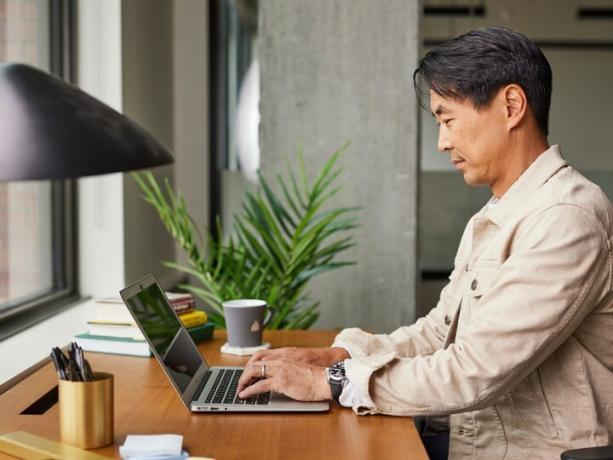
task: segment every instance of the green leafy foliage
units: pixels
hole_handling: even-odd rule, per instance
[[[349,231],[357,226],[356,207],[325,209],[325,205],[341,188],[333,186],[342,170],[337,164],[348,143],[332,155],[311,184],[307,177],[302,153],[298,152],[298,177],[293,173],[290,162],[286,162],[287,176],[275,175],[278,193],[260,173],[257,192],[246,192],[242,206],[242,212],[234,217],[232,231],[225,241],[218,218],[215,231],[206,230],[204,239],[200,235],[180,193],[175,194],[167,179],[162,188],[151,173],[132,174],[143,192],[143,198],[154,207],[166,228],[187,254],[189,262],[187,266],[168,261],[165,265],[190,275],[199,281],[199,286],[185,285],[179,286],[203,300],[210,309],[209,319],[219,327],[225,327],[222,302],[229,299],[254,298],[266,300],[273,310],[273,315],[267,327],[271,329],[307,329],[317,320],[319,302],[308,299],[306,289],[309,281],[315,276],[354,263],[347,261],[337,261],[335,257],[355,244]]]

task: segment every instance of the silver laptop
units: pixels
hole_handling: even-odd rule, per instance
[[[266,393],[244,400],[236,397],[237,383],[243,369],[238,367],[209,367],[199,352],[192,338],[179,320],[154,275],[150,274],[119,292],[122,298],[148,342],[153,353],[186,407],[193,412],[321,412],[329,409],[329,402],[298,402],[276,392]]]

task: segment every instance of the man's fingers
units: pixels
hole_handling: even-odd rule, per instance
[[[274,362],[270,361],[256,361],[246,367],[240,377],[238,383],[237,389],[237,393],[240,393],[241,390],[250,385],[251,382],[255,380],[264,378],[265,376],[263,372],[263,366],[265,366],[266,377],[271,377],[274,373],[273,369],[271,365]]]
[[[243,390],[239,391],[238,395],[241,399],[245,399],[260,393],[264,393],[273,390],[273,383],[271,378],[264,380],[260,380],[253,384],[247,387]]]
[[[249,385],[254,379],[262,377],[261,369],[258,371],[256,371],[256,366],[252,365],[248,365],[243,371],[239,379],[237,389],[237,393]]]
[[[301,361],[302,359],[296,355],[296,348],[292,347],[285,347],[271,350],[264,350],[256,352],[249,360],[246,365],[252,365],[254,362],[263,361],[283,359],[293,359]]]
[[[264,350],[256,352],[249,360],[248,359],[247,366],[251,365],[255,362],[256,362],[273,358],[274,360],[275,355],[276,355],[282,350]]]

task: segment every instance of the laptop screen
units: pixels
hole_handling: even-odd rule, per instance
[[[180,322],[165,295],[153,276],[151,276],[122,291],[122,297],[144,334],[153,349],[158,360],[182,397],[198,371],[202,366],[207,367],[192,338]]]

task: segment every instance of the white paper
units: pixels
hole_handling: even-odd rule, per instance
[[[165,434],[163,435],[128,435],[123,445],[119,447],[120,455],[125,458],[139,456],[179,456],[182,452],[182,447],[183,435]]]
[[[159,455],[151,456],[152,455],[146,456],[136,456],[124,457],[125,460],[185,460],[191,457],[189,455],[184,449],[180,456],[168,455],[157,456]]]

